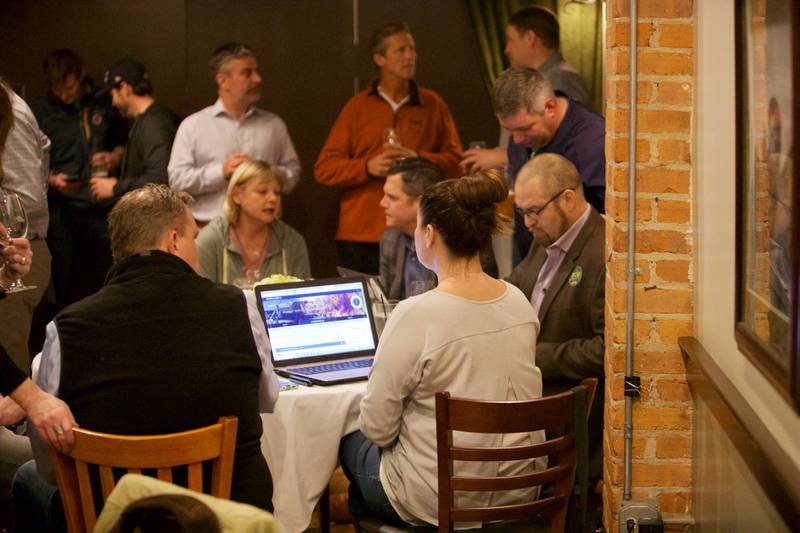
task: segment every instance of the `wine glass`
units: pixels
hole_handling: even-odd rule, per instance
[[[18,195],[14,193],[0,193],[0,225],[2,225],[5,231],[0,234],[0,241],[4,245],[8,245],[11,238],[22,238],[26,237],[28,229],[28,218],[21,201]],[[21,279],[16,280],[6,292],[8,293],[34,289],[37,287],[33,286],[25,286]]]
[[[398,134],[396,129],[392,127],[384,128],[383,137],[384,146],[390,148],[402,146],[401,145]]]
[[[251,289],[260,281],[262,277],[260,271],[257,269],[249,269],[245,267],[243,270],[243,276],[235,278],[232,283],[237,287],[243,289]]]

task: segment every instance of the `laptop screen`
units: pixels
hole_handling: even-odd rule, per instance
[[[373,355],[377,345],[377,338],[363,279],[336,278],[293,283],[256,286],[256,293],[271,345],[273,361],[276,367],[285,367],[298,364],[361,356]]]

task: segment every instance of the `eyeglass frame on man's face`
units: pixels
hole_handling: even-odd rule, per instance
[[[534,207],[530,207],[526,208],[515,207],[515,211],[522,217],[534,217],[538,218],[545,208],[558,198],[565,192],[569,190],[575,191],[576,187],[568,187],[561,190],[545,202],[542,206],[538,208]]]

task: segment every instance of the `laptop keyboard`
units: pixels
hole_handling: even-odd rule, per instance
[[[289,368],[288,370],[294,373],[305,375],[313,375],[323,373],[369,367],[372,365],[373,359],[368,357],[367,359],[363,359],[333,363],[329,363],[306,367]]]

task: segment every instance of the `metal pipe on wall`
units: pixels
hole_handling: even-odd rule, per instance
[[[627,268],[626,350],[625,357],[625,369],[626,383],[628,377],[633,375],[634,310],[634,285],[636,273],[635,262],[635,212],[636,184],[637,80],[637,23],[638,17],[637,0],[630,0],[629,26],[630,30],[629,59],[630,63],[629,76],[629,121],[628,134],[629,146],[628,177]],[[632,413],[634,396],[626,393],[624,400],[624,476],[623,501],[631,500],[632,454],[633,424]]]

